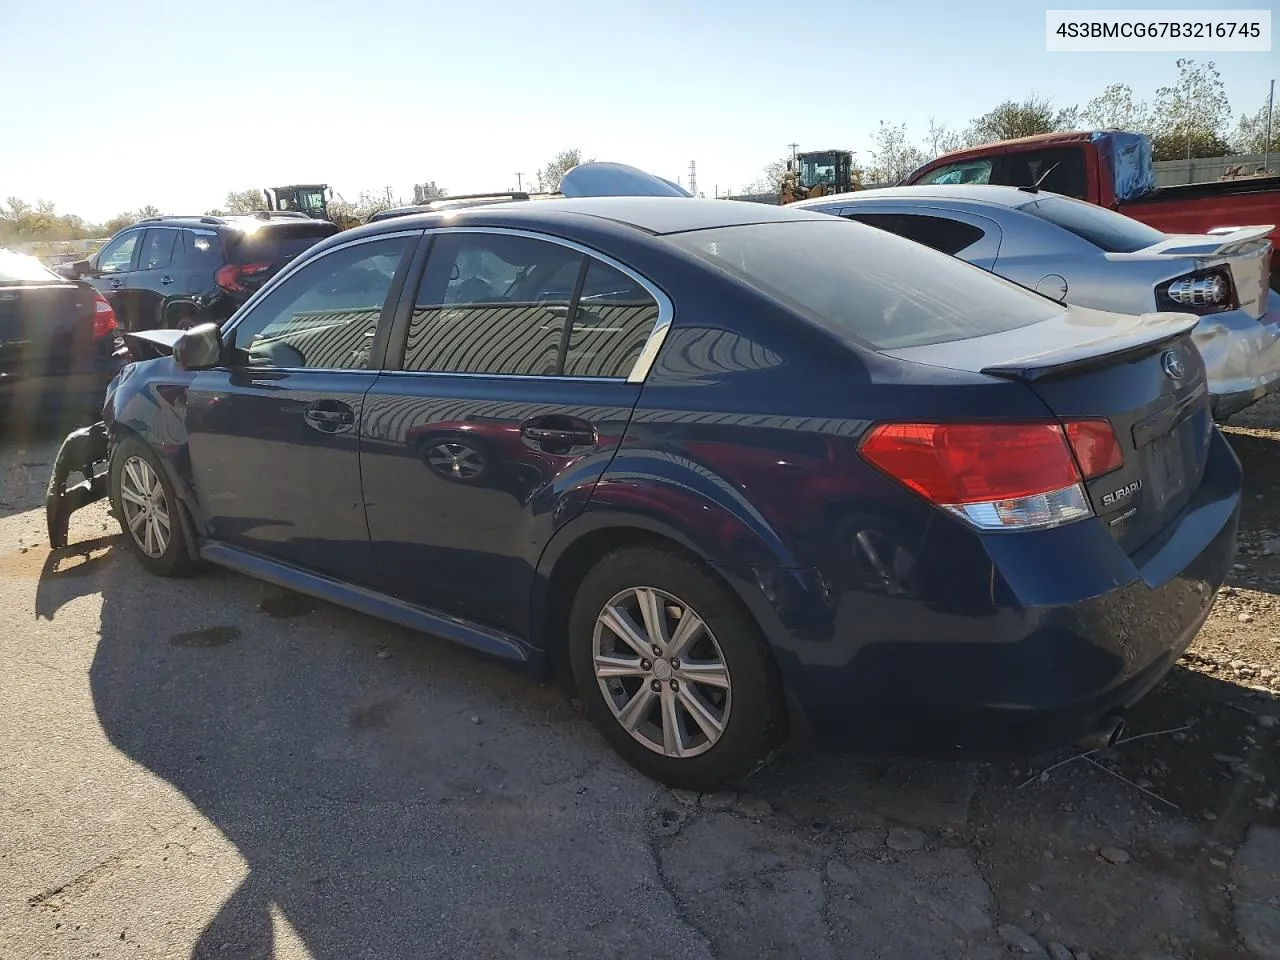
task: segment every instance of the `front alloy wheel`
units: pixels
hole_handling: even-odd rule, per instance
[[[135,544],[145,556],[158,560],[164,556],[168,548],[172,533],[170,510],[159,476],[147,461],[138,456],[130,456],[124,461],[120,481],[120,497],[126,526]]]

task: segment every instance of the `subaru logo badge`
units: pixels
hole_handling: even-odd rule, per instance
[[[1161,358],[1161,366],[1163,371],[1170,379],[1177,380],[1181,379],[1184,374],[1184,366],[1178,354],[1172,350],[1164,352]]]

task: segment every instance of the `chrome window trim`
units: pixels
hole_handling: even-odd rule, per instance
[[[291,263],[262,287],[226,321],[220,329],[220,336],[224,338],[257,309],[267,294],[277,286],[308,265],[339,251],[346,250],[366,243],[401,237],[408,238],[419,238],[423,231],[419,229],[382,233],[350,240],[302,260]],[[321,372],[329,374],[380,374],[380,370],[374,368],[274,367],[257,367],[253,370],[290,373]],[[221,366],[214,369],[228,369]]]
[[[658,304],[658,317],[629,374],[625,377],[599,377],[523,374],[499,374],[435,371],[386,371],[400,374],[514,380],[525,380],[597,383],[620,382],[643,384],[670,329],[674,316],[674,307],[669,297],[655,284],[631,268],[612,257],[586,245],[554,235],[521,228],[466,226],[440,226],[426,229],[428,236],[440,233],[495,234],[521,237],[553,243],[596,259],[629,277],[641,286]]]

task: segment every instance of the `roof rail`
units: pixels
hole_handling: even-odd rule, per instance
[[[460,195],[449,195],[432,198],[424,201],[420,204],[413,204],[417,206],[424,206],[432,203],[459,200],[506,198],[514,200],[530,200],[530,193],[522,191],[514,192],[490,192]]]
[[[274,217],[279,217],[293,219],[313,219],[306,214],[300,211],[286,211],[282,210],[276,211],[259,210],[252,212],[252,216],[259,219],[268,220]]]
[[[205,215],[160,215],[141,219],[136,222],[141,223],[159,222],[171,220],[192,220],[209,224],[225,224],[226,222],[223,218]]]

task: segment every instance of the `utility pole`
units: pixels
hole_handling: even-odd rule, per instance
[[[691,160],[689,164],[689,180],[690,184],[689,191],[695,197],[697,197],[696,172],[696,161]]]
[[[1269,162],[1272,131],[1272,117],[1274,110],[1274,99],[1275,79],[1270,80],[1270,89],[1268,101],[1264,147],[1264,173],[1269,171]]]
[[[516,172],[517,182],[517,192],[523,192],[522,180],[523,172]]]

